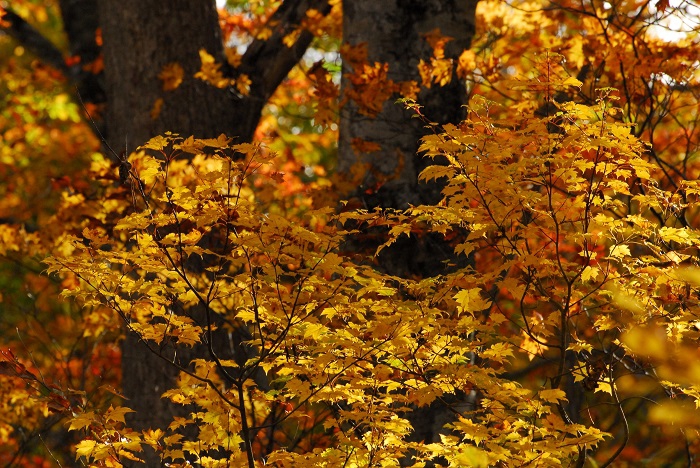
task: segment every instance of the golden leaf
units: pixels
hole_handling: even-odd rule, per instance
[[[150,116],[152,120],[156,120],[159,116],[162,110],[163,105],[165,101],[161,98],[157,98],[152,107],[150,112]]]
[[[547,402],[552,403],[557,403],[560,401],[567,401],[566,395],[564,391],[559,389],[546,389],[538,392],[539,398]]]
[[[467,290],[462,290],[455,295],[454,298],[458,304],[458,308],[461,312],[476,313],[488,309],[490,306],[490,301],[487,301],[482,298],[480,287]]]
[[[162,89],[165,91],[171,91],[177,89],[183,81],[184,74],[184,70],[180,64],[173,62],[164,66],[158,76],[162,83]]]

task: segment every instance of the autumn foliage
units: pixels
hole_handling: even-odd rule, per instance
[[[211,140],[167,133],[145,143],[118,164],[96,151],[100,142],[80,119],[84,111],[54,85],[61,78],[1,36],[4,97],[0,111],[0,235],[2,312],[0,352],[0,462],[5,466],[129,466],[149,452],[171,466],[610,466],[690,466],[700,453],[700,369],[698,365],[700,270],[699,89],[696,5],[663,2],[484,1],[479,4],[475,43],[455,61],[444,59],[445,38],[437,30],[427,38],[434,56],[417,64],[422,83],[394,83],[386,64],[368,63],[361,48],[342,48],[353,68],[349,89],[340,96],[335,66],[321,61],[300,64],[271,99],[253,143],[240,143],[224,135]],[[370,119],[385,105],[403,105],[427,130],[419,151],[431,161],[419,179],[442,188],[439,203],[402,210],[373,208],[345,200],[348,174],[332,174],[340,107],[354,100]],[[120,393],[120,344],[125,332],[139,335],[143,349],[180,371],[176,384],[161,395],[183,412],[167,426],[135,431],[129,424],[130,402]],[[441,274],[401,277],[385,272],[377,255],[391,255],[398,241],[436,237],[449,254]],[[464,80],[470,97],[463,122],[438,126],[424,111],[417,89],[443,86],[454,79]],[[220,21],[226,37],[262,35],[273,5],[263,2],[230,2],[248,4],[221,12]],[[215,59],[203,52],[198,80],[248,93],[247,76],[224,83]],[[417,414],[428,409],[446,415],[435,441],[412,438]],[[321,27],[316,47],[336,50],[339,7]],[[53,2],[18,2],[50,31]],[[183,70],[172,63],[160,73],[164,88],[176,89]],[[239,52],[230,50],[227,58],[234,67]],[[670,35],[680,17],[686,25]],[[192,360],[176,358],[195,350]]]

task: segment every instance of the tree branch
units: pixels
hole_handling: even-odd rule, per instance
[[[83,101],[93,103],[105,102],[106,98],[102,82],[102,74],[96,74],[83,69],[83,65],[97,59],[100,53],[100,48],[96,43],[95,32],[99,26],[96,8],[94,0],[60,0],[61,12],[65,30],[69,40],[71,55],[79,56],[81,60],[78,64],[69,67],[66,63],[64,55],[55,45],[24,19],[13,11],[6,9],[0,28],[44,63],[58,70],[73,84],[77,87]]]
[[[1,28],[10,36],[16,40],[24,47],[37,56],[40,60],[62,72],[64,75],[69,76],[69,69],[65,63],[62,52],[50,41],[40,33],[40,32],[12,10],[6,8]]]
[[[284,38],[299,28],[308,10],[315,9],[325,16],[330,12],[331,8],[327,0],[286,0],[271,17],[268,24],[272,30],[270,37],[265,40],[256,39],[251,44],[244,55],[238,72],[248,74],[252,81],[252,94],[261,98],[266,101],[301,58],[313,39],[313,35],[307,30],[302,31],[292,47],[287,47],[284,43]]]
[[[77,87],[83,101],[93,103],[101,103],[107,101],[103,82],[104,78],[102,72],[96,74],[82,67],[98,59],[101,53],[101,46],[97,43],[96,34],[99,27],[99,20],[97,8],[97,3],[93,0],[59,0],[64,29],[69,41],[71,56],[80,58],[79,64],[71,68],[71,78]]]

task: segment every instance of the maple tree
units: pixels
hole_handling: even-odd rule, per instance
[[[314,37],[317,51],[338,51],[340,3],[317,10],[312,2],[234,2],[217,17],[229,49],[216,42],[164,44],[157,62],[117,59],[120,29],[107,26],[81,37],[68,21],[73,3],[19,2],[0,19],[20,43],[6,41],[2,72],[9,91],[1,113],[3,198],[1,234],[3,314],[0,368],[0,459],[6,465],[49,466],[78,462],[95,466],[128,466],[144,462],[208,466],[608,466],[615,463],[691,466],[697,458],[700,373],[694,361],[698,337],[698,113],[697,6],[689,3],[483,0],[473,13],[475,30],[458,39],[436,29],[421,30],[422,52],[397,62],[375,57],[377,44],[342,46],[345,80],[340,94],[336,64],[313,60],[292,69]],[[62,14],[72,51],[105,41],[106,108],[97,94],[86,93],[86,109],[106,128],[106,146],[119,149],[126,133],[141,145],[130,154],[98,153],[99,140],[80,119],[84,112],[57,83],[67,68],[22,34],[22,18],[33,16],[44,37],[61,44],[54,26]],[[415,151],[366,130],[356,119],[391,122],[414,138]],[[228,109],[217,122],[218,100],[241,105],[262,100],[245,111],[238,140]],[[86,90],[102,72],[99,52],[71,78]],[[183,105],[199,92],[214,110],[199,121]],[[119,11],[104,1],[109,20],[129,24],[139,2]],[[151,401],[134,390],[139,382],[168,384]],[[465,108],[440,116],[434,105],[451,96]],[[162,15],[139,24],[167,31],[176,19]],[[434,432],[420,426],[426,407],[433,413]],[[256,66],[282,66],[264,77],[251,72]],[[414,198],[418,170],[427,196]],[[162,369],[176,380],[146,380]],[[434,257],[431,265],[394,256]],[[137,78],[143,74],[150,90],[139,95]],[[114,96],[136,98],[121,111]],[[202,11],[199,25],[212,23],[212,10]],[[341,132],[336,175],[333,170],[338,128]],[[233,34],[250,44],[242,55]],[[344,28],[356,12],[348,4]]]

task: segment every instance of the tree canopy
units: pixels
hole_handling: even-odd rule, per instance
[[[0,302],[0,463],[4,466],[348,466],[693,466],[700,453],[700,368],[696,365],[700,335],[700,159],[700,8],[690,1],[503,0],[399,2],[284,0],[229,1],[218,10],[209,2],[175,2],[159,11],[160,0],[138,1],[16,0],[0,9]]]

